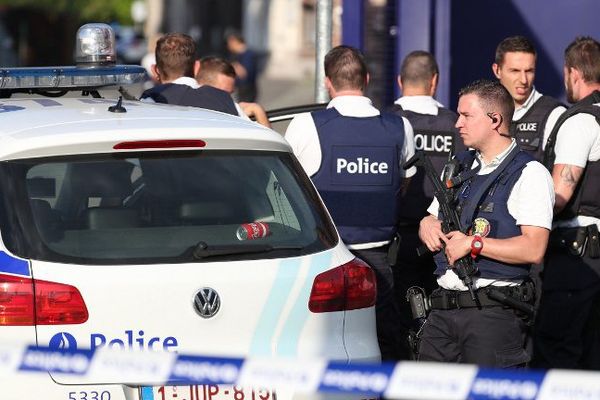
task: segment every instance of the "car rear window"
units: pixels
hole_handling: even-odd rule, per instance
[[[322,251],[336,245],[337,235],[315,191],[299,165],[289,154],[278,152],[204,150],[200,152],[142,152],[113,155],[92,155],[9,161],[0,165],[0,179],[5,190],[3,196],[2,235],[7,247],[16,254],[27,258],[70,263],[106,264],[184,262],[289,257]]]

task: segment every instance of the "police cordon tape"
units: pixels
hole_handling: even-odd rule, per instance
[[[548,399],[556,400],[600,399],[600,372],[556,370],[543,371],[529,370],[500,370],[481,368],[471,365],[413,362],[370,364],[350,364],[316,359],[312,360],[272,358],[236,358],[178,354],[170,352],[149,352],[129,351],[101,348],[94,350],[59,350],[46,347],[31,346],[24,348],[0,346],[0,381],[9,374],[44,373],[48,372],[77,376],[98,382],[121,382],[158,385],[167,383],[180,385],[195,384],[213,385],[218,384],[236,385],[246,387],[286,388],[301,393],[329,392],[381,396],[391,399]]]

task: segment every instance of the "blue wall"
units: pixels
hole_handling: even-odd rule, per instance
[[[395,27],[389,32],[396,32],[394,53],[396,67],[400,64],[405,55],[414,50],[423,49],[434,53],[440,66],[441,77],[437,97],[446,106],[456,109],[458,90],[473,80],[481,78],[494,78],[491,69],[497,44],[507,36],[524,35],[533,41],[538,52],[537,72],[535,85],[539,91],[565,101],[562,71],[564,49],[577,35],[591,35],[600,41],[600,0],[387,0],[395,4]],[[355,19],[363,14],[357,8],[363,6],[363,0],[343,0],[344,13]],[[355,24],[346,24],[342,27],[344,40],[352,41],[352,45],[361,45],[361,41],[356,37],[358,31]],[[395,71],[391,71],[386,89],[391,92],[387,98],[398,95],[395,83]]]
[[[505,37],[515,35],[524,35],[534,42],[538,55],[535,86],[540,92],[557,97],[565,102],[562,70],[564,49],[577,35],[590,35],[600,40],[600,0],[529,0],[525,1],[471,0],[456,0],[452,2],[450,21],[451,25],[449,42],[450,46],[450,106],[455,108],[457,102],[456,95],[459,89],[476,78],[494,78],[491,70],[496,46]]]

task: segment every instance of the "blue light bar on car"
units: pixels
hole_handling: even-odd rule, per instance
[[[0,89],[47,89],[51,90],[84,88],[131,84],[143,82],[145,78],[145,70],[142,66],[128,65],[117,65],[104,67],[82,68],[68,66],[62,67],[32,67],[0,69]]]

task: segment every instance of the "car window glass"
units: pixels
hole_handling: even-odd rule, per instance
[[[249,258],[299,255],[328,248],[335,243],[335,234],[312,187],[288,153],[205,151],[200,154],[139,154],[135,157],[117,158],[110,156],[82,156],[11,162],[11,173],[18,196],[20,186],[24,200],[29,206],[21,210],[24,221],[32,221],[25,233],[31,242],[39,238],[44,245],[37,248],[35,256],[42,259],[67,260],[84,260],[89,263],[132,262],[149,262],[153,260],[190,261],[187,251],[201,241],[209,246],[245,245],[236,234],[239,227],[261,221],[269,226],[266,237],[250,238],[247,244],[262,244],[288,250],[266,254],[248,254]],[[22,174],[25,182],[18,181]]]

